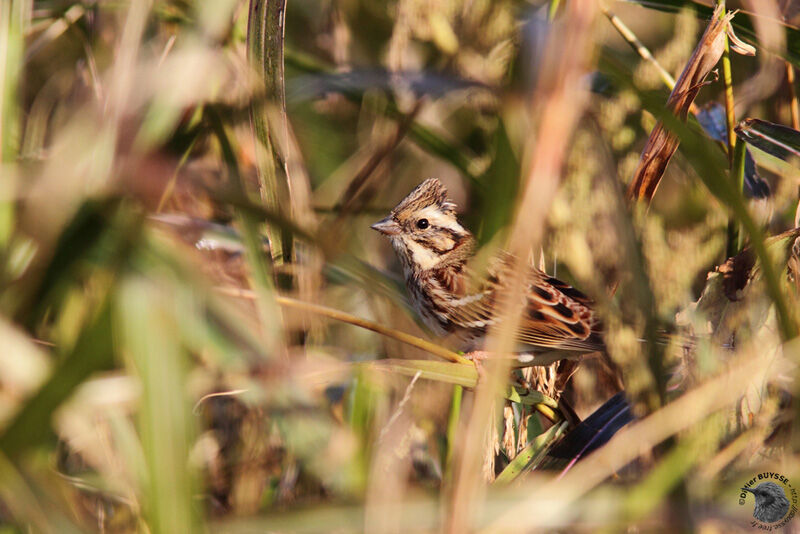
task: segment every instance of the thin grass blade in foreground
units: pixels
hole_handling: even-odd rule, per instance
[[[530,142],[526,147],[521,184],[522,198],[517,206],[508,249],[517,261],[524,261],[530,250],[537,250],[540,244],[549,207],[558,189],[565,157],[573,130],[580,116],[588,94],[584,83],[592,43],[589,37],[596,7],[592,1],[571,1],[549,33],[536,88],[531,96],[529,113],[536,124],[535,135],[528,135]],[[457,460],[453,488],[447,509],[446,531],[465,532],[470,530],[481,507],[482,479],[494,475],[486,472],[487,424],[493,424],[491,418],[509,369],[508,361],[489,361],[487,381],[478,390],[472,414],[464,432],[459,435],[463,445],[461,457]],[[499,303],[499,327],[491,327],[486,348],[490,353],[505,354],[513,352],[513,338],[519,324],[523,300],[508,297],[522,293],[525,282],[522,269],[517,269],[517,276],[512,277]]]
[[[273,276],[267,264],[260,235],[258,231],[258,219],[249,211],[239,209],[238,218],[242,228],[242,234],[256,298],[256,305],[259,315],[265,346],[269,354],[283,356],[283,349],[280,313],[274,300]],[[213,111],[209,110],[209,119],[221,148],[228,172],[228,178],[232,187],[240,197],[246,198],[246,189],[244,181],[241,175],[235,153],[223,123],[219,116]]]
[[[267,102],[260,102],[251,106],[251,124],[255,144],[258,174],[260,181],[261,196],[267,208],[276,212],[283,206],[288,206],[289,195],[288,186],[284,178],[279,175],[278,168],[280,164],[277,157],[272,126],[269,119],[270,106],[285,106],[284,71],[283,48],[284,44],[285,0],[250,0],[248,13],[247,42],[248,55],[250,62],[263,79],[266,93],[268,97]],[[276,228],[269,227],[268,232],[272,257],[276,261],[280,262],[291,249],[291,243],[285,243],[285,236]]]
[[[147,466],[145,482],[147,499],[145,513],[149,519],[149,525],[154,533],[169,533],[194,530],[196,520],[192,504],[194,493],[192,468],[189,462],[193,425],[186,390],[188,356],[181,345],[175,314],[179,310],[182,298],[169,292],[176,290],[162,281],[152,281],[137,277],[127,280],[121,287],[114,311],[115,323],[122,349],[128,360],[131,372],[139,377],[142,389],[139,423],[142,446]]]
[[[84,531],[68,521],[58,510],[54,510],[50,507],[45,507],[40,496],[31,485],[29,480],[18,469],[17,465],[0,453],[0,496],[11,517],[21,524],[27,524],[30,529],[45,533],[54,533],[76,534]]]
[[[786,161],[790,161],[794,158],[800,158],[800,132],[792,128],[760,119],[748,118],[739,123],[735,129],[737,136],[743,141],[771,155]]]
[[[280,305],[324,316],[368,329],[421,349],[455,363],[468,366],[474,369],[473,362],[454,352],[422,339],[349,314],[338,310],[277,295],[274,300]],[[218,291],[235,296],[245,298],[254,298],[255,294],[250,291],[235,289],[231,290],[222,288]]]
[[[371,369],[388,371],[408,376],[450,383],[470,388],[475,387],[478,380],[478,374],[474,366],[445,362],[420,360],[386,359],[368,363],[366,367]]]
[[[510,483],[522,474],[527,470],[535,469],[549,449],[565,432],[569,422],[565,421],[559,425],[554,425],[544,433],[538,436],[527,446],[518,455],[498,476],[495,480],[495,485],[500,485]]]
[[[24,45],[23,32],[23,18],[25,2],[21,0],[8,0],[0,4],[0,169],[17,159],[21,132],[19,120],[18,95],[17,90],[20,78]],[[0,183],[0,253],[5,252],[13,230],[15,207],[12,201],[16,188],[14,173],[7,169],[2,173],[4,177]]]

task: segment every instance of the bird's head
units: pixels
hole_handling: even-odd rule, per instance
[[[441,267],[454,261],[464,261],[471,251],[473,239],[470,233],[458,222],[454,204],[447,197],[447,191],[440,181],[434,178],[429,178],[420,184],[393,209],[389,215],[370,227],[388,237],[406,269],[415,273]]]
[[[785,496],[783,490],[776,484],[772,482],[764,482],[753,488],[742,488],[742,490],[754,494],[758,502],[768,502],[780,496]]]
[[[742,488],[742,490],[753,494],[756,502],[753,515],[757,520],[769,523],[778,521],[785,516],[788,511],[790,504],[783,489],[774,482],[769,481],[760,483],[756,488]]]

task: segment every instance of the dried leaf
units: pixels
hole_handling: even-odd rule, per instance
[[[717,271],[722,274],[722,285],[725,296],[731,301],[739,301],[742,297],[742,292],[750,280],[750,273],[755,263],[755,257],[751,250],[747,249],[736,255],[727,259],[723,264],[717,267]]]
[[[684,121],[689,110],[701,87],[707,83],[706,79],[721,57],[724,49],[725,36],[728,31],[733,13],[721,17],[723,6],[717,6],[707,28],[682,73],[668,99],[667,108]],[[643,151],[636,171],[627,193],[629,199],[644,200],[649,203],[653,196],[668,164],[679,144],[678,137],[666,130],[663,123],[659,121],[652,131]]]
[[[730,301],[737,301],[741,299],[743,291],[747,285],[757,274],[758,266],[755,255],[750,247],[730,258],[716,269],[723,277],[723,289],[726,296]],[[789,266],[788,276],[792,277],[793,260],[800,252],[800,228],[796,228],[766,239],[766,244],[770,252],[775,255],[781,266],[786,262]]]
[[[742,55],[755,56],[756,52],[755,47],[739,39],[735,33],[732,26],[729,23],[726,31],[729,41],[729,45],[731,50]],[[737,12],[735,12],[730,15],[732,17]]]

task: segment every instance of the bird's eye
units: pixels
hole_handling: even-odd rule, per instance
[[[418,220],[416,224],[417,228],[421,229],[425,229],[429,227],[429,222],[427,219],[423,218],[423,219]]]

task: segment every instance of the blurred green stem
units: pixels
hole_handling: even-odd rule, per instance
[[[445,480],[450,481],[452,476],[453,461],[456,445],[456,438],[460,419],[462,398],[463,398],[463,387],[460,385],[455,385],[452,392],[450,410],[448,419],[446,439],[447,439],[447,449],[445,461]]]
[[[275,301],[281,306],[293,308],[323,316],[367,329],[409,345],[413,346],[449,361],[456,363],[474,366],[472,361],[454,352],[417,337],[335,309],[302,301],[287,297],[276,296]],[[233,296],[250,299],[255,298],[255,292],[233,288],[218,288],[219,291]]]
[[[787,85],[788,85],[790,96],[791,123],[793,129],[800,130],[800,107],[795,86],[796,74],[794,66],[790,62],[785,61]],[[794,227],[797,227],[800,223],[800,202],[798,202],[796,210]],[[797,193],[798,200],[800,198],[800,186],[798,186]]]
[[[275,354],[280,346],[279,340],[281,335],[281,314],[273,298],[274,286],[271,272],[265,261],[265,256],[258,227],[258,218],[248,211],[243,209],[237,209],[237,218],[241,228],[245,249],[245,254],[249,267],[255,290],[256,302],[263,338],[268,353]],[[213,109],[207,109],[207,115],[210,125],[218,140],[228,172],[231,185],[241,197],[246,197],[246,190],[243,178],[240,173],[236,156],[221,119]]]
[[[622,20],[617,17],[604,3],[600,3],[600,8],[602,12],[609,20],[614,27],[628,44],[633,48],[642,59],[655,67],[665,85],[671,90],[674,88],[676,82],[672,76],[656,59],[649,50],[638,38]]]
[[[0,4],[0,167],[15,161],[18,155],[20,132],[19,109],[17,99],[17,93],[21,68],[24,43],[23,36],[24,6],[28,3],[22,0],[3,0]],[[0,187],[0,252],[4,251],[8,245],[14,227],[14,216],[15,172],[0,172],[3,177]]]
[[[743,141],[735,145],[732,159],[731,178],[735,185],[738,191],[742,191],[744,183],[744,171],[745,165],[746,145]],[[728,223],[727,236],[727,257],[731,257],[737,254],[742,250],[743,244],[743,234],[740,230],[739,225],[734,215],[731,215]]]
[[[0,5],[0,148],[2,152],[2,161],[6,162],[16,160],[19,137],[19,116],[17,102],[17,93],[22,56],[23,42],[23,6],[26,2],[19,0],[4,0]]]
[[[796,75],[794,66],[790,62],[785,61],[787,84],[789,88],[790,98],[790,107],[792,128],[796,130],[800,130],[800,106],[798,103],[798,99],[795,84]]]
[[[726,33],[724,37],[724,49],[722,57],[723,79],[725,90],[725,99],[726,121],[728,144],[728,156],[733,169],[733,150],[736,144],[736,135],[734,129],[735,125],[734,98],[732,84],[732,74],[729,41]],[[728,12],[725,9],[725,0],[718,0],[717,5],[724,6],[719,17],[724,18]]]
[[[549,21],[553,21],[557,13],[560,4],[560,0],[550,0],[550,2],[548,10],[548,19]]]
[[[735,182],[738,191],[742,191],[744,166],[744,150],[741,151],[741,168],[737,167],[737,156],[735,152],[737,147],[735,130],[735,112],[734,108],[735,104],[732,83],[732,74],[729,42],[727,33],[724,37],[724,49],[721,61],[722,62],[725,102],[727,138],[727,152],[731,179]],[[741,250],[741,234],[738,230],[738,224],[735,217],[732,213],[728,221],[727,234],[727,241],[726,250],[729,258]],[[718,0],[717,5],[722,7],[720,17],[726,17],[725,0]]]
[[[269,117],[271,108],[277,105],[284,110],[284,64],[283,47],[285,0],[250,0],[247,33],[247,55],[252,66],[262,76],[267,97],[267,102],[256,102],[251,105],[251,127],[255,145],[258,177],[260,182],[261,196],[267,208],[277,211],[281,205],[289,201],[288,185],[277,173],[279,164],[274,145],[274,132]],[[289,256],[287,249],[291,249],[291,237],[282,234],[279,228],[268,226],[267,231],[272,259],[278,263]]]
[[[179,173],[188,160],[196,143],[200,137],[201,130],[198,129],[192,137],[186,149],[179,160],[171,177],[160,197],[158,205],[155,211],[157,213],[161,213],[166,203],[172,195]]]

